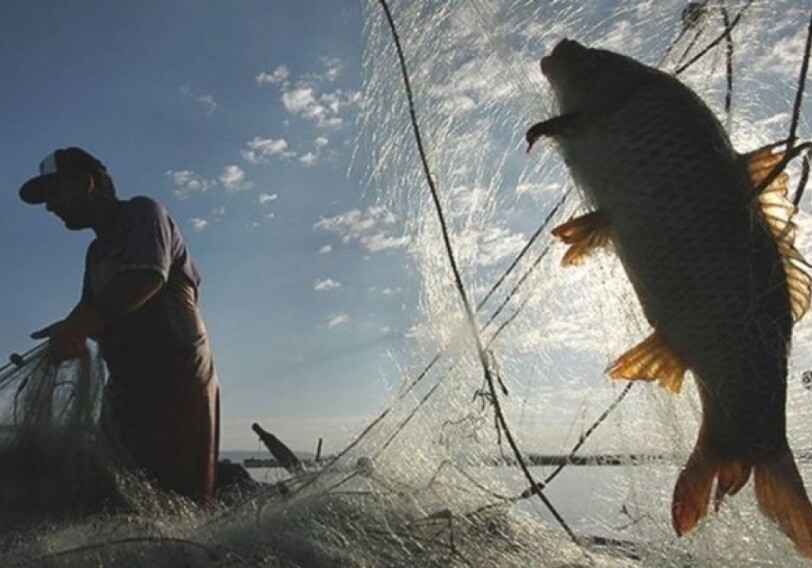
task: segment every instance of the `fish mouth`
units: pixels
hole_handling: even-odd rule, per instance
[[[586,51],[586,47],[576,41],[564,38],[558,43],[550,54],[541,59],[541,71],[546,77],[550,73],[558,61],[568,59]]]

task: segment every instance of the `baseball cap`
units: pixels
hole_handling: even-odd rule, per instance
[[[56,180],[60,174],[79,175],[94,175],[109,180],[106,168],[99,160],[81,148],[74,147],[56,149],[46,156],[39,164],[39,176],[32,178],[22,185],[19,191],[20,198],[25,202],[31,204],[38,204],[43,203],[47,200],[49,193],[57,187]],[[97,190],[113,195],[114,191],[112,182],[97,184]]]

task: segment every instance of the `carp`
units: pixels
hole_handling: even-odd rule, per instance
[[[552,88],[562,114],[532,126],[525,135],[530,147],[542,136],[554,139],[590,211],[555,228],[552,233],[569,245],[562,264],[579,264],[596,248],[611,247],[617,254],[653,330],[650,336],[618,358],[607,370],[611,378],[653,381],[678,394],[687,371],[691,371],[699,392],[703,415],[695,448],[678,477],[673,494],[672,523],[678,536],[690,531],[707,514],[712,494],[716,511],[726,496],[736,494],[752,477],[760,510],[779,525],[801,553],[812,559],[812,509],[786,437],[787,360],[793,325],[808,310],[812,285],[809,268],[795,246],[794,206],[787,198],[787,174],[782,172],[785,154],[774,144],[743,155],[736,152],[720,121],[701,99],[677,78],[625,56],[564,39],[540,64]]]

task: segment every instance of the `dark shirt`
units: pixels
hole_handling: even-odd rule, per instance
[[[197,310],[197,294],[200,278],[181,235],[172,218],[162,205],[148,197],[136,197],[120,203],[119,217],[112,231],[92,241],[87,250],[82,298],[92,304],[93,297],[104,289],[116,276],[132,271],[152,271],[160,275],[164,282],[162,288],[140,308],[109,323],[99,340],[102,353],[113,376],[117,368],[132,364],[140,358],[154,356],[157,350],[163,353],[198,347],[207,340],[205,328]]]

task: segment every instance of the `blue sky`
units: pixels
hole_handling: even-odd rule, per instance
[[[93,234],[67,232],[57,218],[18,200],[17,187],[35,173],[39,159],[58,146],[80,145],[104,160],[123,198],[143,194],[163,201],[181,227],[203,278],[201,305],[212,339],[223,395],[223,449],[257,448],[250,424],[257,420],[298,450],[312,450],[321,436],[327,453],[336,451],[387,404],[405,376],[412,376],[443,345],[459,336],[460,308],[444,254],[436,248],[438,224],[427,203],[389,33],[379,20],[366,23],[372,39],[364,74],[364,2],[316,0],[164,1],[16,0],[0,2],[0,182],[5,189],[0,194],[0,346],[9,353],[33,346],[27,334],[67,313],[79,294],[84,251]],[[679,28],[683,0],[630,3],[600,0],[586,11],[580,1],[526,4],[497,0],[444,5],[394,2],[411,67],[418,110],[469,294],[478,301],[559,199],[567,178],[551,144],[524,154],[522,135],[527,126],[554,113],[537,61],[563,36],[620,51],[656,65]],[[609,255],[582,269],[559,271],[559,246],[517,298],[527,302],[496,350],[511,394],[506,408],[527,448],[557,451],[571,444],[623,385],[609,382],[601,372],[615,357],[644,337],[647,329],[617,263]],[[802,52],[807,8],[790,0],[754,3],[737,34],[732,139],[744,151],[785,135]],[[471,396],[482,384],[476,363],[447,384],[421,439],[432,441],[447,423],[480,407]],[[724,44],[683,77],[719,113],[724,89]],[[640,405],[627,404],[629,417],[648,412],[659,428],[657,410],[674,403],[654,390],[642,390]],[[625,429],[617,423],[631,446],[648,441],[650,428]],[[810,249],[809,217],[802,214],[800,238],[803,251]],[[718,14],[711,14],[703,44],[720,31]],[[680,398],[681,409],[697,418],[688,396]],[[362,80],[371,72],[383,80],[367,89]],[[576,199],[559,216],[559,222],[577,206]],[[796,340],[796,352],[804,353],[808,341]],[[812,332],[807,324],[797,331],[805,339]],[[805,117],[799,134],[809,137]],[[479,424],[491,425],[486,409]],[[733,13],[745,2],[730,2]]]
[[[45,209],[26,206],[17,199],[17,187],[35,172],[39,160],[56,146],[81,145],[106,163],[123,198],[145,193],[163,202],[178,222],[202,274],[201,305],[212,339],[223,392],[223,448],[256,447],[248,425],[256,419],[298,449],[314,448],[318,435],[334,441],[382,408],[388,397],[385,377],[392,366],[387,350],[398,349],[410,324],[401,228],[393,216],[375,204],[375,194],[349,166],[361,103],[361,3],[324,1],[159,2],[82,0],[71,3],[36,1],[0,3],[0,115],[4,116],[0,204],[0,262],[7,267],[0,285],[0,343],[8,353],[30,347],[29,332],[65,314],[77,298],[89,231],[69,233]]]

